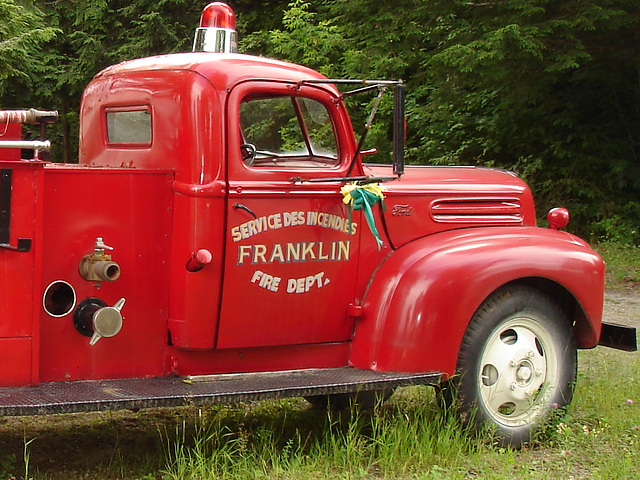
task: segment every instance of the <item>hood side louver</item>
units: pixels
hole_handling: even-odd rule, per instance
[[[467,198],[463,199],[439,199],[432,202],[430,212],[432,217],[435,222],[451,224],[477,224],[484,225],[488,224],[497,225],[524,225],[524,219],[523,210],[519,199],[515,198],[502,199],[488,198]]]

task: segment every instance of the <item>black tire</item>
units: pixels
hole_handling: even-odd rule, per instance
[[[544,424],[554,410],[568,405],[572,400],[577,364],[575,341],[571,333],[571,324],[565,314],[556,303],[536,289],[522,286],[511,286],[498,291],[478,310],[469,324],[461,344],[457,364],[458,375],[441,391],[441,398],[450,406],[457,391],[456,407],[464,418],[478,425],[493,425],[498,439],[502,444],[518,447],[529,442],[537,429]]]
[[[342,410],[353,407],[363,410],[371,410],[377,405],[383,403],[393,394],[394,388],[380,390],[353,392],[340,394],[318,395],[304,397],[314,408],[323,409]]]

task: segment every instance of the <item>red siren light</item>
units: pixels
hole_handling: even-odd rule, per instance
[[[200,26],[196,31],[193,48],[194,52],[236,53],[238,51],[237,46],[237,33],[235,29],[236,25],[234,12],[228,5],[222,2],[212,2],[205,7],[202,13],[200,21]]]
[[[235,30],[236,25],[235,22],[235,16],[233,10],[227,4],[220,2],[212,2],[205,7],[202,13],[200,23],[200,27],[204,28],[209,27],[214,27]]]

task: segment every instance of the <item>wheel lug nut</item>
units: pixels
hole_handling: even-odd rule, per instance
[[[512,367],[516,367],[518,364],[516,360],[511,360],[510,362],[510,366]]]
[[[543,370],[541,368],[537,368],[535,372],[536,376],[538,376],[538,377],[543,375]]]
[[[528,359],[529,358],[533,358],[534,357],[534,353],[533,351],[529,351],[527,354]]]
[[[511,382],[510,388],[512,391],[516,390],[517,386],[517,385],[514,381],[512,384]]]

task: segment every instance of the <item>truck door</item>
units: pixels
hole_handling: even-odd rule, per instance
[[[224,283],[220,323],[217,344],[220,348],[336,342],[348,340],[352,334],[354,319],[347,314],[354,297],[360,230],[360,213],[354,212],[351,219],[340,190],[342,182],[329,179],[347,175],[350,152],[354,150],[352,136],[337,133],[350,131],[349,121],[329,87],[269,82],[248,82],[236,86],[230,93],[228,103],[228,195]]]

